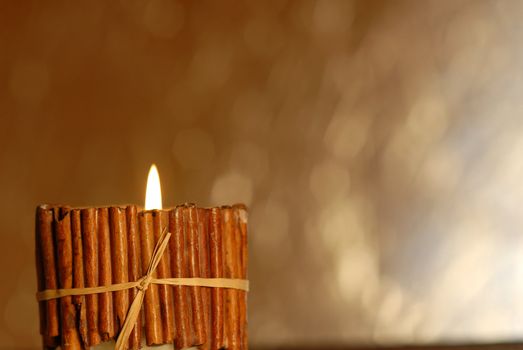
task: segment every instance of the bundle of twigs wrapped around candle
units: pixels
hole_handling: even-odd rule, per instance
[[[40,326],[44,349],[83,349],[118,338],[121,332],[126,333],[122,349],[137,349],[141,347],[144,329],[146,345],[173,343],[176,349],[198,346],[203,349],[247,349],[246,287],[205,282],[234,281],[247,282],[247,214],[245,206],[239,205],[200,209],[191,203],[168,210],[139,211],[136,206],[92,208],[73,208],[66,206],[41,205],[37,207],[35,238]],[[125,325],[131,307],[141,290],[143,294],[143,305],[139,304],[139,312],[131,325]],[[175,278],[205,281],[190,283],[172,283]],[[158,245],[163,245],[162,251],[158,252]],[[152,269],[151,261],[157,259]]]

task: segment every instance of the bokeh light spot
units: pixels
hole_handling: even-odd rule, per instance
[[[248,205],[251,203],[253,192],[253,187],[252,180],[239,172],[232,171],[217,178],[214,183],[211,192],[211,198],[212,202],[217,204],[228,203],[240,203],[242,202]]]

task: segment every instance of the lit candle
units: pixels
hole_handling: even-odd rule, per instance
[[[136,205],[93,208],[75,208],[59,205],[41,205],[37,207],[36,250],[39,306],[41,319],[40,330],[44,344],[50,348],[60,345],[67,350],[79,350],[86,347],[107,350],[115,348],[115,338],[118,337],[117,348],[124,349],[129,343],[136,350],[141,342],[145,349],[163,350],[189,347],[202,344],[209,349],[247,349],[246,292],[248,288],[246,277],[247,249],[246,208],[242,205],[202,208],[187,204],[163,210],[160,179],[157,167],[153,164],[150,169],[147,182],[144,210],[139,210]],[[134,327],[141,324],[142,316],[145,321],[143,329]]]

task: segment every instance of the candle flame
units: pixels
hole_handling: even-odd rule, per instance
[[[152,163],[148,176],[147,185],[146,189],[145,208],[147,210],[158,209],[162,209],[162,201],[160,181],[159,174],[156,165]]]

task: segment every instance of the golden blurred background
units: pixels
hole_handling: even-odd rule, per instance
[[[523,1],[220,1],[132,0],[128,1],[4,1],[0,2],[0,262],[3,286],[0,290],[0,349],[39,348],[33,250],[34,210],[38,203],[50,202],[74,205],[143,204],[147,171],[153,161],[159,166],[165,206],[189,201],[207,206],[242,201],[250,207],[250,340],[253,347],[316,345],[415,344],[465,342],[499,342],[523,340],[523,246],[521,204],[523,197],[522,53]]]

